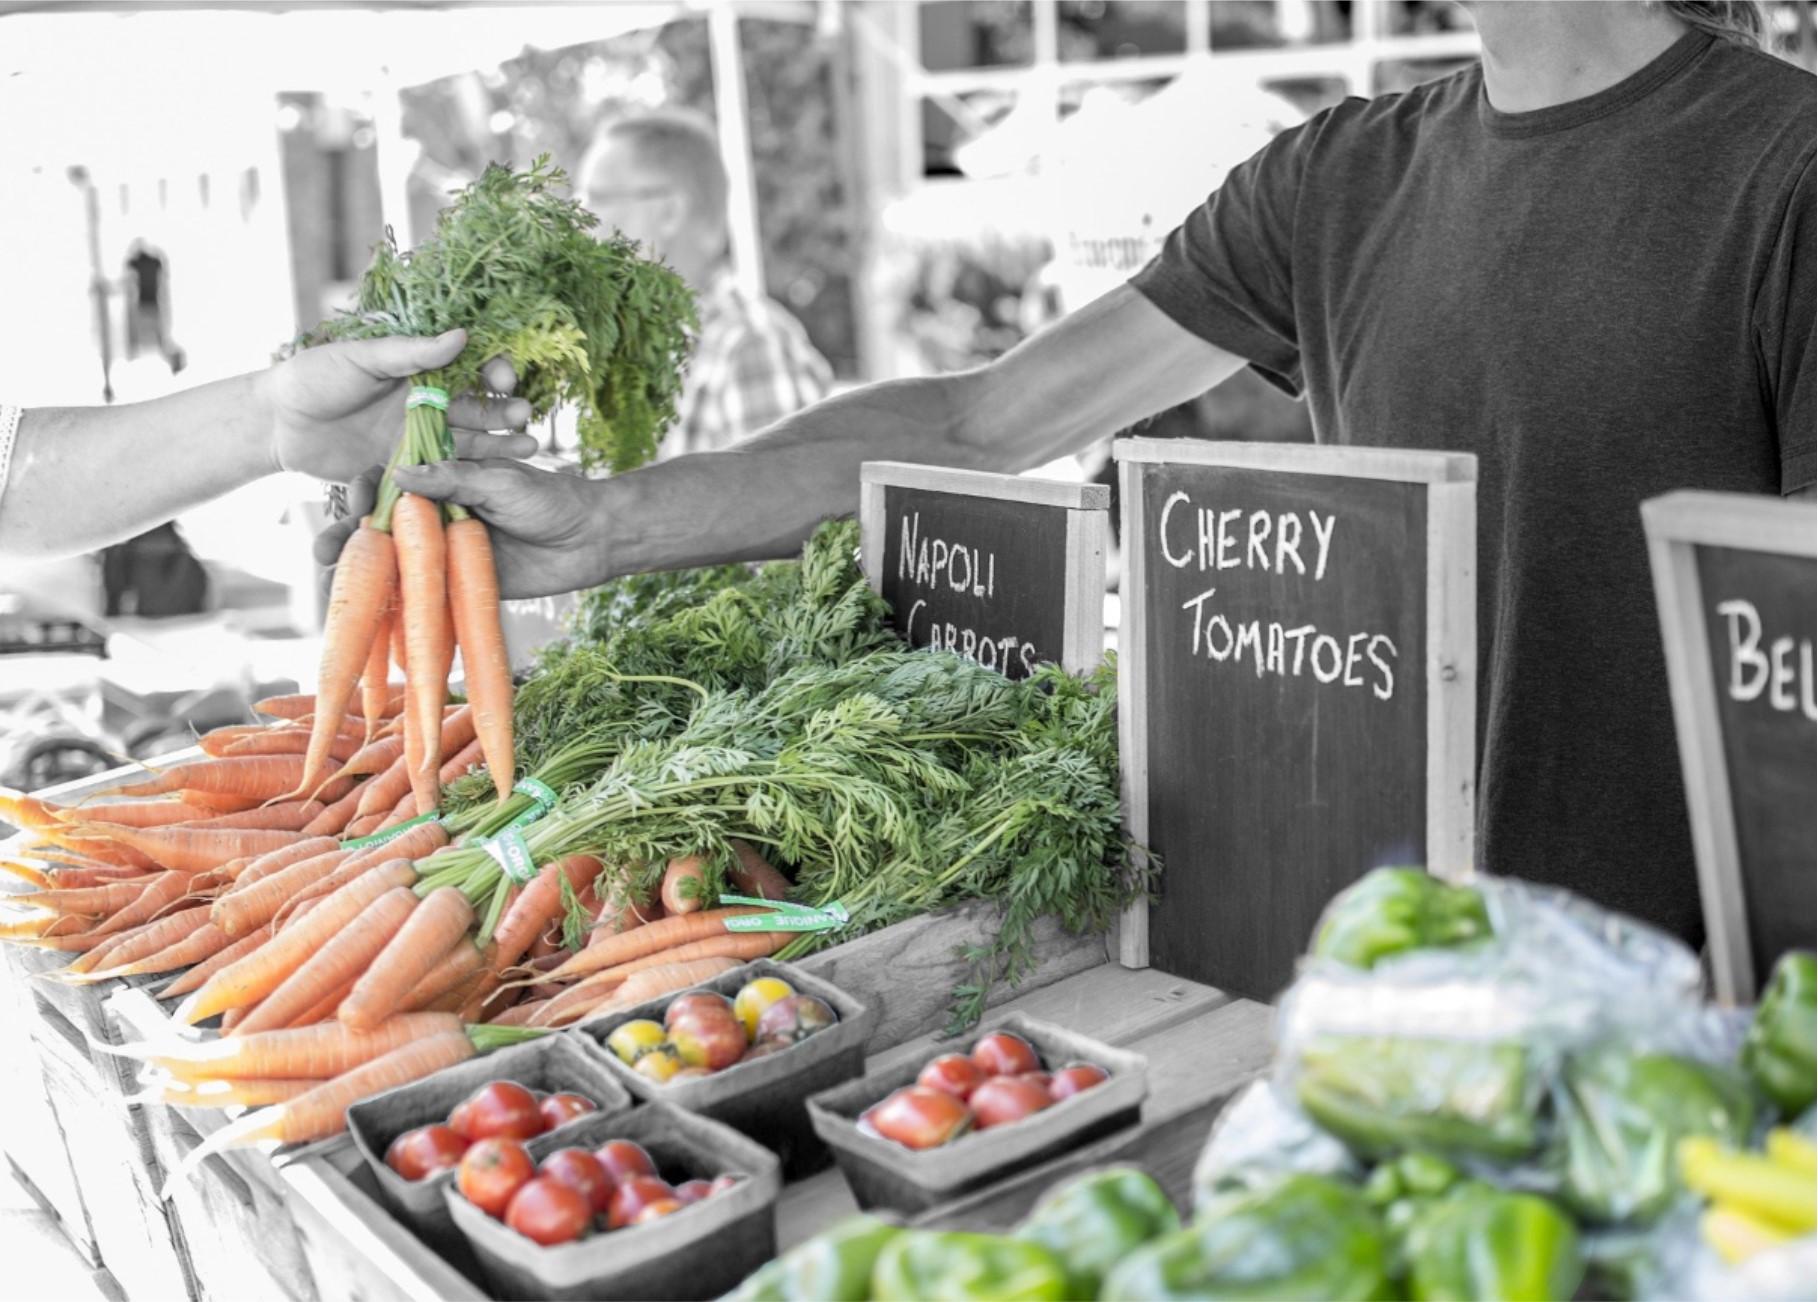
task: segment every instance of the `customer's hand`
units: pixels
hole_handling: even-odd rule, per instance
[[[465,332],[456,329],[434,338],[400,337],[335,343],[304,349],[262,374],[272,413],[272,458],[277,468],[303,472],[331,481],[351,480],[376,463],[387,462],[402,435],[409,377],[449,364],[465,345]],[[535,453],[536,440],[521,432],[530,415],[529,404],[521,399],[459,395],[451,401],[447,419],[460,457],[522,457]],[[487,381],[497,392],[510,393],[515,383],[509,366],[497,362],[487,371]],[[485,432],[492,430],[518,431],[501,436]]]
[[[482,461],[454,460],[398,469],[395,481],[406,491],[468,507],[489,525],[502,597],[519,598],[565,593],[598,584],[605,576],[602,512],[597,503],[603,483],[577,475],[540,470],[514,460],[496,458]],[[347,537],[372,506],[381,472],[375,467],[353,487],[348,518],[329,527],[316,539],[315,556],[319,564],[333,565]]]

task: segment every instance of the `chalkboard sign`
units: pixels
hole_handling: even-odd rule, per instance
[[[1164,861],[1160,898],[1145,913],[1127,917],[1120,943],[1127,964],[1147,959],[1159,968],[1251,997],[1270,999],[1287,983],[1322,908],[1336,892],[1377,865],[1420,865],[1449,877],[1468,873],[1472,860],[1475,714],[1474,458],[1461,454],[1133,439],[1118,442],[1125,564],[1120,685],[1121,742],[1131,833]]]
[[[1092,668],[1102,659],[1104,639],[1105,550],[1109,492],[1107,487],[888,462],[870,462],[862,467],[861,527],[863,564],[872,587],[890,603],[897,632],[913,646],[952,650],[1018,680],[1050,661],[1076,673]]]
[[[1810,504],[1736,494],[1681,492],[1650,500],[1641,508],[1649,543],[1715,982],[1721,999],[1752,1001],[1776,958],[1790,948],[1814,948],[1814,912],[1818,905],[1818,685],[1813,642],[1818,627],[1818,514]]]

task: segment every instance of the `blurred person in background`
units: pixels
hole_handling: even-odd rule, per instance
[[[600,128],[575,174],[575,196],[609,228],[615,228],[678,272],[696,294],[699,330],[674,425],[660,444],[659,459],[723,449],[828,396],[833,373],[796,318],[774,299],[741,288],[729,259],[728,180],[714,129],[698,114],[667,108],[612,121]]]
[[[327,480],[345,480],[390,455],[402,432],[409,376],[452,362],[466,342],[458,329],[432,339],[398,338],[337,343],[304,350],[270,368],[140,402],[101,407],[23,408],[0,401],[0,563],[53,558],[96,550],[163,524],[183,512],[267,475],[295,470]],[[522,430],[530,411],[524,400],[458,398],[447,416],[461,456],[522,456],[535,448],[528,434],[490,435],[485,430]]]
[[[854,511],[862,462],[879,458],[1013,472],[1035,467],[1200,394],[1247,367],[1307,402],[1321,443],[1466,452],[1478,458],[1479,869],[1557,884],[1694,940],[1701,929],[1696,874],[1639,503],[1677,488],[1806,495],[1814,483],[1814,76],[1765,52],[1765,9],[1743,2],[1509,3],[1471,3],[1484,51],[1476,66],[1397,95],[1348,100],[1279,135],[1233,171],[1133,278],[987,365],[955,374],[876,383],[825,401],[740,446],[594,482],[500,462],[400,470],[402,486],[470,507],[492,526],[502,588],[509,595],[578,588],[628,573],[787,555],[821,519]]]

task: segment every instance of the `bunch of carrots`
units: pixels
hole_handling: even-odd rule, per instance
[[[494,898],[494,877],[453,885],[436,875],[435,854],[450,847],[450,829],[440,820],[418,821],[407,739],[411,702],[393,690],[375,702],[364,726],[337,727],[327,752],[333,768],[300,797],[322,698],[284,697],[258,703],[272,724],[218,729],[199,739],[204,757],[170,766],[91,801],[61,807],[27,796],[0,796],[0,817],[24,829],[2,867],[34,889],[4,898],[29,914],[0,926],[0,938],[72,955],[68,966],[45,976],[74,984],[176,973],[156,997],[177,1002],[169,1040],[120,1049],[145,1061],[152,1072],[144,1102],[262,1109],[218,1133],[208,1150],[266,1139],[301,1141],[338,1133],[348,1104],[484,1050],[696,984],[743,961],[776,952],[787,932],[728,933],[726,919],[761,909],[706,907],[698,858],[671,860],[652,899],[635,896],[632,873],[581,853],[541,866],[529,881],[505,889],[496,916],[481,918],[474,901]],[[456,780],[482,761],[475,708],[435,702],[438,751],[453,755],[437,772],[438,784]],[[790,883],[752,848],[741,844],[732,883],[751,896],[779,900]],[[219,1036],[191,1040],[173,1028],[218,1020]]]

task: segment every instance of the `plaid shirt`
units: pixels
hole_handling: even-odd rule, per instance
[[[825,397],[832,388],[831,366],[813,347],[800,323],[775,300],[743,291],[730,271],[722,269],[697,298],[700,330],[678,405],[678,419],[660,446],[659,459],[724,448]]]

